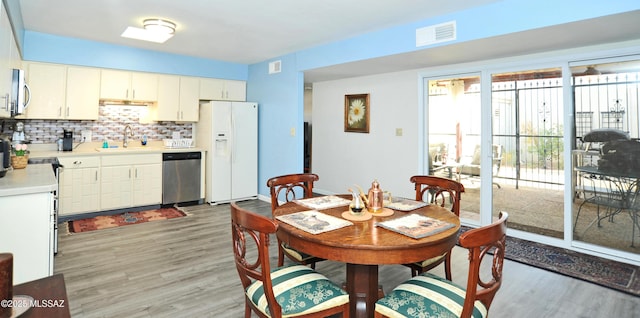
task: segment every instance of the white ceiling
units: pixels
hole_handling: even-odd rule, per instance
[[[259,62],[311,47],[344,39],[365,33],[497,1],[487,0],[445,1],[439,0],[395,0],[391,1],[351,0],[324,0],[320,1],[288,0],[267,1],[263,0],[60,0],[20,0],[25,29],[40,32],[186,55],[247,64]],[[177,23],[176,35],[164,44],[147,43],[119,37],[128,25],[142,28],[142,21],[146,18],[164,18]]]
[[[300,0],[113,0],[20,0],[24,26],[27,30],[183,55],[247,64],[259,62],[316,46],[341,40],[366,33],[495,2],[501,0],[467,0],[463,1],[415,0],[372,1],[368,0],[327,0],[311,2]],[[640,10],[627,13],[518,33],[505,36],[455,44],[398,55],[333,66],[305,72],[305,82],[310,82],[347,77],[488,59],[590,45],[640,39]],[[176,35],[164,44],[139,41],[119,37],[127,26],[141,27],[144,18],[164,18],[177,23]]]

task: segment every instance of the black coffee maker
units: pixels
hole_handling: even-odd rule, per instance
[[[2,138],[0,138],[0,177],[4,176],[11,165],[10,157],[11,155],[10,150],[11,152],[11,145],[10,141]]]
[[[73,132],[68,130],[64,130],[63,135],[63,151],[72,151],[73,147]]]

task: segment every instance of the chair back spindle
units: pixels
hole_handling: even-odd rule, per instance
[[[308,173],[304,173],[300,174],[292,174],[279,176],[271,178],[267,181],[267,185],[270,189],[272,211],[281,205],[279,199],[281,199],[285,202],[289,202],[296,199],[308,198],[313,196],[313,183],[319,180],[318,174]]]

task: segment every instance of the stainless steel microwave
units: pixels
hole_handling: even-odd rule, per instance
[[[23,114],[30,101],[30,95],[31,95],[29,87],[25,82],[25,75],[24,70],[18,69],[13,69],[12,79],[11,100],[11,116],[13,117],[18,115]]]

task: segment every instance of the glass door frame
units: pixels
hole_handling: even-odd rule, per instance
[[[428,174],[429,169],[428,156],[427,156],[429,140],[429,103],[427,86],[429,81],[436,80],[448,80],[458,78],[475,77],[479,77],[481,82],[480,100],[481,106],[480,112],[481,116],[480,128],[481,162],[480,166],[481,171],[491,171],[492,167],[491,108],[491,104],[486,102],[485,98],[488,96],[490,100],[490,94],[484,93],[486,88],[483,79],[483,71],[458,73],[454,72],[444,72],[440,74],[419,75],[419,82],[420,101],[419,114],[419,118],[421,118],[419,125],[420,136],[419,137],[420,171],[421,174]],[[492,198],[492,177],[490,173],[488,178],[481,176],[480,179],[481,187],[480,202],[480,220],[461,218],[461,224],[475,227],[491,223],[492,219],[492,200],[483,200],[484,197]],[[489,130],[489,139],[485,138],[487,131],[486,126]]]
[[[496,60],[460,65],[450,65],[428,69],[418,72],[418,134],[419,163],[418,170],[420,174],[428,174],[428,97],[425,88],[429,80],[446,79],[464,76],[480,76],[481,84],[481,170],[490,171],[492,163],[492,115],[491,86],[492,74],[521,71],[528,69],[562,68],[563,101],[564,105],[563,120],[566,124],[563,127],[563,143],[571,146],[574,134],[574,109],[570,67],[615,61],[638,59],[637,46],[628,47],[598,51],[560,54],[552,57],[546,56],[511,59],[506,62]],[[509,235],[550,245],[633,264],[640,264],[638,255],[579,242],[573,240],[572,218],[573,178],[571,165],[565,165],[564,174],[565,185],[563,194],[564,206],[564,238],[560,239],[509,229]],[[480,221],[465,219],[461,219],[462,225],[479,226],[490,224],[492,220],[493,199],[492,175],[486,174],[480,178],[481,186]],[[563,154],[564,161],[570,163],[572,159],[572,147],[565,147]]]
[[[581,250],[586,250],[609,255],[620,257],[626,260],[634,260],[636,264],[640,263],[640,254],[636,254],[628,252],[613,249],[573,239],[573,208],[570,200],[573,199],[575,183],[571,171],[565,168],[565,173],[569,174],[569,180],[570,188],[566,186],[566,196],[569,196],[569,199],[565,198],[565,215],[571,222],[565,222],[565,239],[571,246]],[[568,97],[570,100],[571,119],[574,120],[575,105],[573,103],[573,91],[571,75],[571,68],[591,65],[612,63],[632,61],[640,61],[640,54],[620,56],[622,55],[602,58],[568,61],[563,69],[563,74],[567,74],[570,76],[563,76],[563,83],[565,86],[565,92],[569,91],[565,96],[565,102]],[[575,139],[575,131],[572,124],[569,134],[571,139],[568,144],[573,145],[569,149],[565,149],[565,155],[571,159],[571,153]],[[572,164],[570,170],[573,169]]]

